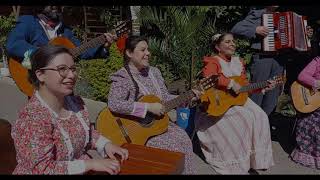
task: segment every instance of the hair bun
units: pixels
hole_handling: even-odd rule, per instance
[[[212,38],[213,43],[214,42],[218,40],[220,38],[222,34],[215,34]]]

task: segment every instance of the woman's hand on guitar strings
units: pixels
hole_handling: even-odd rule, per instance
[[[164,114],[165,113],[165,109],[163,105],[159,103],[147,103],[147,111],[148,111],[158,116],[160,116]]]
[[[235,81],[231,88],[236,94],[239,94],[240,88],[241,90],[241,85],[240,85],[236,82]]]

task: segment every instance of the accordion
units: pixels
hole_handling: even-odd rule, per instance
[[[269,13],[263,14],[262,21],[262,25],[267,27],[269,30],[269,34],[263,39],[262,46],[262,50],[266,52],[273,52],[282,49],[294,49],[298,51],[307,51],[311,48],[311,44],[310,40],[307,36],[307,22],[306,17],[297,14],[293,12],[287,11],[289,12],[281,12]]]

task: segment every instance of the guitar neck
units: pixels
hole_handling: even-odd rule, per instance
[[[164,104],[165,108],[165,112],[168,112],[173,109],[177,107],[183,103],[191,99],[195,96],[192,90],[189,91],[165,103]]]
[[[263,81],[263,82],[254,83],[246,86],[241,87],[239,91],[240,93],[244,92],[248,92],[249,91],[258,89],[266,87],[268,84],[268,82],[267,81]]]
[[[103,45],[106,41],[106,39],[104,35],[101,35],[97,37],[88,42],[81,45],[71,50],[71,53],[76,57],[83,53],[88,49],[90,48],[94,48],[98,46]]]

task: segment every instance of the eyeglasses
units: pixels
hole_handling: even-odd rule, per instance
[[[61,75],[59,76],[66,78],[64,77],[68,77],[67,76],[70,71],[71,70],[73,74],[77,75],[78,73],[78,68],[75,66],[69,67],[66,65],[60,65],[55,68],[40,68],[40,70],[51,70],[56,71]]]

